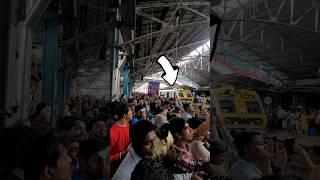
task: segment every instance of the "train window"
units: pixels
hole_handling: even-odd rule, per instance
[[[230,113],[236,113],[236,108],[233,100],[225,99],[223,99],[219,101],[220,103],[221,112]]]
[[[245,102],[247,110],[248,113],[252,113],[255,114],[260,113],[262,112],[260,106],[260,104],[256,101],[247,101]]]

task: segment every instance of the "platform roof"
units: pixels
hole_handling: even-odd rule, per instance
[[[194,51],[202,45],[205,45],[210,38],[209,20],[210,5],[210,1],[202,0],[171,0],[157,1],[137,0],[135,10],[135,28],[134,37],[119,44],[122,49],[130,49],[134,45],[134,53],[132,73],[132,78],[136,81],[140,81],[142,77],[145,77],[161,71],[161,67],[156,62],[157,58],[162,55],[165,55],[171,61],[173,65],[178,65],[180,68],[180,74],[186,76],[201,85],[209,83],[209,58],[208,53],[204,53],[200,52],[193,56],[185,57]],[[189,59],[188,63],[180,63],[183,61],[187,60],[188,57]],[[126,14],[124,11],[122,14]]]
[[[269,79],[276,81],[280,81],[283,87],[294,89],[298,89],[304,86],[312,88],[320,86],[320,50],[319,52],[320,42],[319,13],[320,3],[316,0],[221,0],[211,8],[222,20],[222,27],[219,36],[216,61],[225,62],[236,65],[240,71],[246,69],[254,73],[253,69],[258,69],[269,75]]]

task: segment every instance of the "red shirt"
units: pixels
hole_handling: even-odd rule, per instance
[[[126,150],[131,141],[130,142],[129,127],[130,129],[129,123],[128,123],[124,125],[123,126],[117,123],[115,123],[110,129],[110,161],[115,161],[120,160],[122,152]]]

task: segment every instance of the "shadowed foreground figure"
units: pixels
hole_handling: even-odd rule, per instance
[[[134,170],[131,175],[131,180],[173,180],[174,178],[172,174],[169,171],[163,164],[161,161],[157,161],[147,157],[145,157],[137,164]]]
[[[47,133],[40,134],[31,139],[28,143],[28,147],[24,153],[24,176],[25,180],[70,180],[72,173],[72,167],[71,165],[72,159],[69,157],[67,148],[65,146],[65,137],[60,135],[55,132],[45,132]]]

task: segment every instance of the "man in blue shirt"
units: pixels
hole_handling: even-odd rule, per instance
[[[135,109],[135,114],[132,119],[132,120],[129,121],[130,125],[133,126],[139,121],[142,120],[146,120],[146,114],[145,110],[146,111],[144,107],[142,106],[136,106]]]
[[[263,137],[257,132],[243,132],[238,136],[236,137],[235,142],[239,155],[241,159],[232,166],[229,173],[232,177],[232,179],[247,180],[257,179],[262,178],[265,174],[261,171],[267,167],[272,155],[264,141]]]

